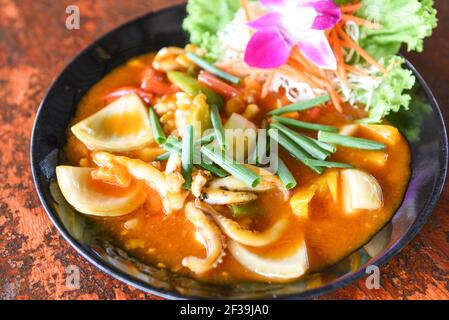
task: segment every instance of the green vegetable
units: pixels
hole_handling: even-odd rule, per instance
[[[230,82],[234,84],[239,84],[241,80],[241,79],[222,70],[216,67],[198,56],[192,53],[187,53],[187,57],[196,64],[202,68],[217,76]]]
[[[331,97],[327,94],[315,98],[303,101],[279,108],[267,113],[267,115],[271,116],[284,114],[287,113],[297,111],[303,111],[323,104],[328,101]]]
[[[217,140],[218,143],[222,149],[222,150],[226,150],[227,146],[226,145],[224,129],[218,109],[216,105],[212,105],[211,108],[211,116],[212,124],[214,128],[215,132],[215,136]]]
[[[333,168],[353,168],[353,166],[349,164],[336,162],[332,162],[319,160],[311,159],[307,159],[306,162],[311,165],[320,167]]]
[[[297,144],[309,154],[313,157],[322,160],[326,159],[330,153],[324,151],[313,142],[308,139],[300,134],[286,127],[279,123],[273,122],[271,127],[278,129],[283,133],[289,138]]]
[[[277,174],[286,188],[290,190],[294,188],[297,184],[297,183],[294,177],[284,162],[279,158],[278,161],[278,167]]]
[[[433,0],[362,0],[363,6],[355,15],[380,24],[384,27],[380,29],[370,29],[365,27],[361,27],[361,35],[358,43],[371,55],[377,59],[397,54],[403,43],[407,45],[408,51],[416,51],[421,52],[423,49],[423,39],[431,35],[433,29],[437,26],[436,11],[433,7]]]
[[[205,134],[198,140],[194,143],[200,146],[206,144],[210,143],[210,142],[214,141],[215,137],[215,132],[210,132],[212,133]]]
[[[172,152],[174,152],[178,154],[178,155],[182,155],[182,142],[178,141],[176,137],[170,136],[164,144],[162,145],[164,149],[166,149],[168,152],[162,155],[157,158],[157,161],[160,161],[167,160]],[[219,177],[226,177],[227,173],[218,167],[212,164],[205,163],[202,158],[199,166],[206,170],[211,172]],[[197,146],[199,141],[197,141],[196,144]]]
[[[286,125],[297,128],[304,129],[334,132],[335,132],[339,131],[337,127],[325,125],[306,122],[289,118],[277,116],[273,116],[273,120]]]
[[[386,78],[382,80],[382,75],[378,73],[378,79],[382,82],[372,91],[354,86],[355,96],[357,100],[369,108],[369,118],[364,120],[364,122],[380,122],[381,119],[393,112],[397,112],[402,108],[408,110],[411,97],[410,96],[407,91],[413,87],[415,82],[415,78],[410,70],[405,69],[402,67],[403,59],[399,57],[395,56],[386,60],[386,66],[391,66]]]
[[[260,176],[256,174],[246,167],[245,165],[236,163],[231,159],[225,155],[216,153],[216,150],[208,146],[202,146],[201,150],[205,156],[222,168],[238,179],[250,186],[253,187],[257,186],[260,182]]]
[[[185,126],[183,131],[182,148],[181,160],[182,166],[182,174],[185,181],[183,186],[186,190],[190,190],[192,179],[193,164],[194,146],[194,131],[192,125]]]
[[[335,153],[337,150],[336,146],[331,144],[319,141],[316,139],[306,136],[305,137],[314,143],[319,147],[324,150],[330,153]]]
[[[190,34],[190,42],[206,50],[207,52],[207,57],[212,60],[217,60],[220,55],[220,45],[218,41],[217,33],[225,27],[234,17],[240,6],[240,0],[189,0],[187,6],[187,16],[183,23],[183,28]]]
[[[317,173],[320,174],[324,171],[321,167],[317,167],[310,164],[306,161],[310,159],[308,154],[301,148],[281,132],[272,128],[268,130],[269,136],[288,151],[292,156],[310,168]]]
[[[166,140],[166,136],[162,129],[158,118],[153,108],[151,106],[149,109],[150,124],[151,124],[153,136],[155,140],[158,144],[163,144]]]
[[[347,147],[351,148],[355,148],[365,150],[386,150],[386,144],[382,143],[365,139],[341,135],[339,134],[320,131],[318,134],[318,140],[323,142],[330,143]]]
[[[166,152],[162,154],[155,158],[155,161],[163,161],[168,160],[169,156],[170,158],[171,152],[167,151],[169,152]]]
[[[185,73],[176,71],[168,71],[167,76],[170,82],[188,94],[194,97],[200,93],[206,94],[208,104],[210,105],[215,104],[221,110],[224,106],[224,102],[221,96],[212,90],[200,84],[197,79],[194,78]]]
[[[246,216],[249,215],[258,213],[260,209],[256,203],[255,201],[244,204],[234,205],[230,205],[229,207],[231,211],[233,216],[236,218],[241,218]]]

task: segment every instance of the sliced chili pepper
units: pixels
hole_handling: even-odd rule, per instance
[[[205,85],[216,92],[223,96],[227,98],[237,97],[240,93],[240,91],[232,86],[223,81],[210,73],[206,71],[201,71],[198,77],[199,82]]]

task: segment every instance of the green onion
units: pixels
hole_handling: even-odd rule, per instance
[[[309,140],[316,144],[317,146],[326,151],[330,153],[335,153],[337,150],[336,146],[331,144],[320,141],[319,141],[316,139],[306,136]]]
[[[291,189],[295,187],[297,183],[291,172],[289,170],[285,163],[279,158],[278,161],[278,167],[277,174],[286,188],[290,190]]]
[[[338,128],[337,127],[319,124],[311,123],[284,117],[283,117],[276,116],[272,119],[278,122],[292,127],[304,129],[325,131],[332,132],[337,132]]]
[[[221,178],[228,176],[227,172],[220,168],[212,164],[209,164],[203,161],[202,161],[200,165],[202,168],[212,173]]]
[[[256,174],[246,167],[245,165],[236,163],[231,159],[225,155],[221,155],[214,152],[212,148],[208,146],[203,146],[201,149],[204,155],[215,163],[222,168],[238,179],[250,186],[254,187],[258,185],[260,181],[260,176]]]
[[[255,214],[260,213],[260,209],[256,202],[255,201],[244,204],[232,205],[229,206],[233,216],[236,218],[241,218],[246,216]]]
[[[197,145],[202,145],[207,144],[211,142],[215,139],[215,132],[212,132],[204,135],[194,143]]]
[[[205,60],[196,55],[192,53],[187,53],[187,57],[196,64],[202,68],[208,71],[213,74],[234,84],[239,84],[241,80],[241,79],[222,70],[216,67]]]
[[[306,161],[310,159],[308,154],[301,148],[291,140],[287,136],[281,132],[272,128],[268,130],[269,136],[288,151],[292,156],[310,168],[317,173],[320,174],[324,171],[321,167],[317,167],[310,164]]]
[[[314,143],[305,137],[298,133],[278,123],[274,122],[270,125],[279,130],[283,133],[289,138],[296,143],[308,153],[313,157],[318,159],[323,160],[327,158],[329,154],[328,152],[324,151]]]
[[[183,186],[186,190],[190,190],[192,180],[193,162],[194,143],[193,134],[193,125],[186,125],[183,130],[182,149],[181,159],[182,161],[182,174],[184,178],[185,182]]]
[[[210,104],[215,104],[218,108],[222,109],[224,107],[224,103],[223,99],[219,94],[212,90],[200,84],[198,80],[185,73],[177,71],[167,71],[167,77],[169,81],[180,89],[193,97],[197,96],[200,92],[207,96],[207,102]]]
[[[320,160],[309,159],[305,161],[307,162],[311,165],[320,167],[333,168],[353,168],[353,166],[349,164],[336,162],[334,162],[324,161]]]
[[[182,143],[172,136],[171,136],[167,139],[166,143],[163,144],[163,148],[170,152],[167,152],[157,158],[161,157],[161,160],[157,160],[160,161],[167,160],[172,152],[176,153],[181,156],[182,154]],[[228,175],[227,172],[216,166],[215,165],[206,163],[202,160],[201,161],[199,165],[199,166],[208,171],[209,171],[219,177],[225,177]]]
[[[384,150],[387,146],[383,143],[377,142],[365,139],[346,136],[334,133],[325,132],[323,131],[319,131],[318,136],[318,140],[322,142],[330,143],[347,147],[351,148],[355,148],[365,150]]]
[[[156,142],[160,145],[164,143],[165,143],[166,139],[167,139],[165,134],[162,129],[158,118],[153,108],[151,106],[149,109],[150,124],[151,124],[153,136]]]
[[[163,161],[168,160],[171,154],[171,152],[166,152],[162,154],[155,158],[155,161]]]
[[[222,150],[226,150],[227,146],[226,147],[225,135],[223,126],[219,112],[218,107],[215,105],[211,105],[211,120],[215,131],[215,135],[218,143],[222,149]]]
[[[297,111],[301,111],[309,109],[323,104],[328,101],[329,101],[330,97],[327,93],[326,95],[321,96],[308,100],[303,101],[283,107],[274,110],[266,114],[270,116],[276,115],[279,115],[291,112]]]

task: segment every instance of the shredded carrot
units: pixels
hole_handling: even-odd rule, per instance
[[[369,76],[369,74],[364,70],[352,65],[344,64],[344,68],[348,71],[355,74],[362,76]]]
[[[346,70],[344,67],[344,60],[343,53],[340,42],[337,35],[335,31],[334,31],[330,33],[331,41],[333,45],[334,53],[336,57],[337,63],[337,70],[336,74],[338,78],[342,81],[347,88],[349,88],[349,83],[347,77]]]
[[[273,81],[275,74],[275,72],[271,72],[268,77],[264,84],[262,89],[261,96],[262,98],[266,98],[268,96],[269,90]]]
[[[352,21],[357,24],[371,29],[382,29],[383,27],[383,25],[369,21],[365,19],[360,18],[353,15],[342,14],[342,20],[345,21]]]
[[[338,33],[343,39],[342,45],[346,47],[355,49],[359,55],[363,57],[368,63],[373,65],[383,72],[385,72],[385,68],[373,58],[363,49],[350,38],[343,30],[340,25],[336,25],[336,30]]]
[[[243,8],[246,20],[248,22],[252,20],[252,11],[250,7],[250,4],[248,0],[240,0],[241,9],[242,8]]]
[[[363,7],[362,3],[358,3],[356,4],[346,5],[340,6],[340,9],[342,13],[353,13],[357,11]]]

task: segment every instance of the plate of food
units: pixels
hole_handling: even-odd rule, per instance
[[[277,0],[190,0],[186,6],[177,6],[143,16],[108,33],[80,53],[55,80],[41,104],[34,125],[31,147],[33,178],[41,201],[55,227],[82,256],[110,275],[147,292],[169,298],[240,299],[263,298],[312,298],[349,284],[397,254],[422,228],[439,198],[447,172],[447,134],[437,102],[419,72],[398,52],[403,44],[410,51],[423,51],[423,42],[437,25],[432,1],[346,0],[331,1]]]

